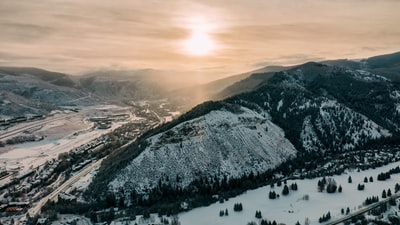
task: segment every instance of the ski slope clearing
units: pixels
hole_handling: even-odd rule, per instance
[[[390,189],[393,194],[395,183],[400,183],[400,174],[393,174],[390,179],[383,181],[378,181],[376,176],[382,172],[386,172],[393,168],[400,166],[400,162],[396,162],[380,168],[357,172],[356,170],[348,171],[344,174],[332,177],[336,182],[338,186],[341,185],[343,189],[342,193],[337,193],[329,194],[325,191],[319,193],[317,183],[321,178],[298,180],[287,180],[288,187],[292,183],[297,183],[298,191],[290,191],[289,195],[285,196],[281,195],[284,183],[279,187],[272,188],[268,185],[245,193],[222,203],[215,203],[207,207],[198,208],[188,212],[182,213],[179,216],[182,225],[202,225],[206,224],[221,225],[244,225],[251,221],[259,222],[259,219],[255,218],[255,214],[257,210],[261,211],[263,219],[274,220],[279,223],[290,224],[294,225],[298,220],[302,225],[308,217],[310,224],[320,224],[318,221],[323,214],[330,212],[332,218],[330,221],[343,217],[341,213],[343,207],[345,211],[349,207],[351,212],[357,211],[363,207],[363,203],[367,197],[378,196],[381,201],[382,191]],[[242,203],[243,207],[243,211],[239,212],[234,212],[233,207],[235,203]],[[273,200],[269,199],[268,194],[273,189],[280,197]],[[220,217],[219,212],[228,208],[229,215]],[[365,184],[365,190],[359,192],[357,189],[358,184]],[[373,182],[364,183],[364,178],[373,176]],[[398,212],[398,207],[392,207],[392,213]],[[352,176],[352,183],[348,183],[348,176]],[[307,194],[310,200],[304,199]]]

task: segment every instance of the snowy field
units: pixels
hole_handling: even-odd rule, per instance
[[[9,170],[17,169],[21,175],[43,164],[50,159],[57,158],[60,153],[68,152],[119,127],[128,122],[117,122],[113,123],[110,129],[103,130],[94,128],[94,123],[88,121],[87,116],[101,116],[118,113],[129,112],[127,107],[122,107],[106,105],[107,106],[100,106],[82,110],[80,113],[62,112],[55,112],[56,115],[61,118],[47,123],[45,118],[43,126],[31,133],[39,137],[44,136],[44,140],[3,147],[0,147],[0,165]],[[11,177],[0,180],[0,185],[4,184],[10,181]],[[130,120],[136,120],[141,118],[133,117],[131,116]],[[24,123],[17,126],[24,126]]]
[[[319,224],[318,219],[324,214],[330,211],[333,220],[342,217],[341,209],[349,207],[351,212],[356,211],[360,208],[367,197],[376,196],[381,200],[381,196],[382,190],[390,188],[393,194],[395,183],[400,183],[400,174],[393,174],[389,180],[381,181],[377,181],[377,175],[382,172],[386,172],[392,168],[400,166],[400,162],[396,162],[383,167],[359,172],[355,171],[349,171],[345,174],[338,176],[333,176],[338,186],[342,186],[344,192],[331,194],[318,192],[317,181],[322,178],[299,180],[287,180],[288,187],[291,183],[296,182],[299,190],[295,191],[290,190],[289,196],[281,196],[283,186],[273,188],[276,193],[281,195],[279,199],[270,200],[268,196],[271,186],[265,186],[245,193],[222,203],[215,203],[207,207],[201,207],[179,215],[180,219],[182,225],[245,225],[251,221],[260,222],[255,217],[256,210],[260,210],[264,219],[270,220],[289,225],[293,225],[298,221],[303,225],[306,218],[309,218],[311,224]],[[373,176],[373,182],[365,183],[365,191],[358,191],[357,186],[359,183],[364,184],[364,177],[368,177]],[[243,212],[233,212],[233,205],[236,203],[243,203]],[[220,217],[219,212],[228,208],[229,215]],[[303,200],[303,195],[309,195],[309,200]],[[348,183],[347,179],[350,175],[352,178],[352,183]]]

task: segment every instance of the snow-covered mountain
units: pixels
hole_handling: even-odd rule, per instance
[[[16,117],[28,114],[46,114],[51,110],[61,106],[82,104],[87,105],[95,100],[92,98],[88,98],[89,94],[83,90],[79,89],[77,84],[68,75],[32,68],[22,68],[0,67],[0,106],[0,115]]]
[[[246,92],[221,101],[201,104],[179,118],[145,134],[135,143],[125,150],[112,154],[104,163],[93,183],[93,193],[99,194],[109,191],[127,199],[132,192],[149,195],[152,204],[163,199],[165,193],[181,193],[176,188],[190,187],[185,190],[186,199],[193,191],[194,195],[207,193],[220,193],[229,190],[222,183],[229,183],[231,178],[239,178],[241,182],[252,177],[247,175],[250,171],[262,173],[281,165],[286,160],[305,154],[317,158],[327,154],[337,154],[357,149],[361,151],[371,145],[383,147],[385,141],[394,139],[399,135],[400,119],[399,107],[400,103],[400,85],[383,76],[361,69],[353,70],[348,68],[311,62],[279,72],[260,74],[246,78],[241,84],[248,84]],[[236,180],[230,183],[235,189]],[[258,80],[256,85],[252,85],[254,79]],[[159,197],[152,199],[152,193]],[[234,84],[236,90],[240,85]],[[203,187],[207,190],[196,190]]]
[[[391,132],[397,133],[400,122],[400,116],[397,110],[398,100],[396,93],[400,88],[398,84],[387,79],[365,71],[354,71],[343,68],[328,66],[316,63],[308,63],[288,71],[276,73],[271,80],[255,91],[230,98],[226,101],[233,103],[245,103],[256,106],[267,112],[272,116],[272,120],[285,131],[287,137],[295,145],[298,150],[315,151],[339,151],[352,149],[381,138],[391,136]]]
[[[152,136],[146,140],[148,144],[144,151],[119,172],[110,184],[110,188],[114,190],[124,189],[129,190],[135,189],[139,194],[156,187],[159,181],[164,181],[167,177],[173,178],[171,182],[184,188],[196,178],[201,177],[212,177],[216,176],[239,177],[245,174],[263,172],[276,166],[290,158],[295,157],[296,151],[293,145],[285,138],[283,130],[273,123],[263,115],[244,107],[240,107],[237,111],[232,111],[222,108],[193,119],[181,123],[167,131]],[[176,182],[175,177],[179,177],[179,183]]]

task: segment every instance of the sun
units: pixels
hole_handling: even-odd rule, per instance
[[[183,47],[183,52],[188,55],[195,56],[205,56],[213,54],[217,49],[217,45],[212,35],[214,29],[215,29],[214,25],[202,17],[193,17],[188,19],[187,25],[186,27],[189,31],[189,36],[182,41]]]
[[[193,31],[190,37],[186,40],[184,44],[185,50],[186,53],[195,56],[203,56],[211,54],[215,49],[216,48],[215,43],[211,37],[210,36],[210,35],[203,31]]]

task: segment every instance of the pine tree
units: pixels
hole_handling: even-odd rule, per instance
[[[237,212],[244,210],[243,209],[242,203],[235,203],[234,206],[234,211]]]
[[[389,204],[392,206],[396,206],[396,199],[394,198],[390,198],[389,200]]]
[[[318,191],[321,192],[323,191],[323,186],[321,180],[318,180],[317,187],[318,185]]]
[[[352,183],[352,177],[350,175],[348,178],[348,183]]]
[[[288,195],[289,193],[289,189],[287,185],[284,185],[284,187],[282,191],[282,195]]]
[[[368,178],[366,177],[364,177],[364,183],[368,183]]]
[[[275,191],[270,191],[269,194],[269,199],[275,199],[276,198],[276,194]]]
[[[391,197],[392,195],[390,188],[387,190],[387,197]]]
[[[172,218],[171,223],[171,225],[181,225],[180,220],[179,222],[179,217],[176,215],[175,214]]]
[[[225,216],[226,216],[230,215],[228,213],[228,209],[226,208],[225,212]]]
[[[370,175],[369,182],[373,182],[373,177],[371,176]]]
[[[387,196],[386,191],[384,189],[382,192],[382,196],[381,194],[382,198],[386,198]]]
[[[395,188],[395,192],[396,194],[399,190],[400,192],[400,185],[397,183],[396,182]]]
[[[256,211],[255,216],[257,219],[261,219],[262,218],[262,214],[261,211]]]
[[[332,193],[336,192],[337,187],[336,183],[334,179],[328,179],[328,183],[327,188],[326,187],[328,193]]]
[[[340,185],[338,189],[338,192],[341,193],[342,191],[342,186]]]

